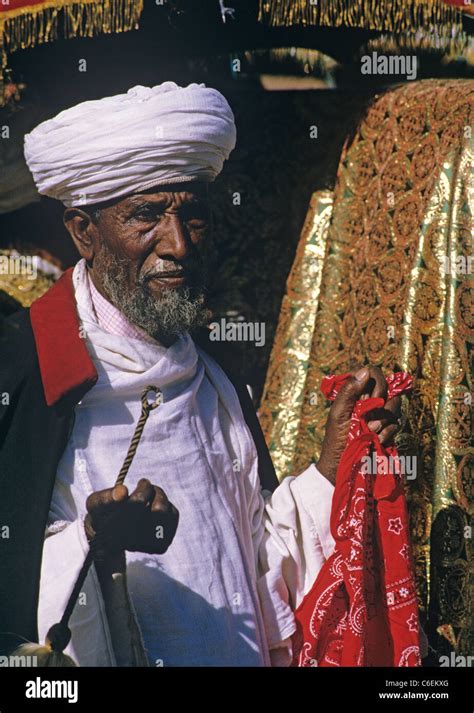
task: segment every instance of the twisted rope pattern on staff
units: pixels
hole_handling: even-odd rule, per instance
[[[81,568],[67,603],[61,620],[49,629],[47,636],[53,650],[57,652],[62,652],[69,642],[71,637],[71,633],[68,623],[89,570],[101,545],[101,531],[99,530],[91,541],[87,555]],[[145,424],[151,411],[158,407],[162,401],[162,391],[154,386],[147,386],[141,396],[142,410],[121,469],[115,483],[114,487],[123,484],[132,462],[142,435]],[[149,392],[156,393],[155,401],[148,401]]]
[[[154,386],[148,386],[141,395],[142,409],[141,414],[139,419],[126,456],[119,474],[116,481],[115,486],[123,484],[134,457],[146,422],[150,412],[160,404],[162,399],[162,392]],[[156,398],[154,402],[149,402],[147,397],[150,392],[156,393]]]

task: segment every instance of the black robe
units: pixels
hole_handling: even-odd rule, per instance
[[[37,641],[37,612],[43,543],[57,467],[73,427],[75,406],[98,379],[80,332],[70,268],[57,283],[28,309],[20,311],[2,323],[0,333],[0,654],[5,655],[24,640]],[[209,331],[204,329],[194,336],[196,343],[215,359],[228,376],[237,392],[245,420],[251,432],[258,453],[260,482],[264,489],[273,491],[278,483],[268,450],[252,403],[245,385],[239,379],[222,344],[209,341]]]

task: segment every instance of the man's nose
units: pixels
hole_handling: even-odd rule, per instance
[[[178,261],[184,260],[187,256],[189,252],[189,237],[186,228],[178,214],[167,214],[165,218],[166,222],[157,245],[158,250],[161,257],[165,253]]]

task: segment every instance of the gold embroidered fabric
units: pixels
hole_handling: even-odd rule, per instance
[[[21,307],[29,308],[32,302],[40,297],[54,284],[60,273],[59,269],[48,264],[46,259],[39,259],[40,263],[36,262],[34,272],[28,262],[32,259],[31,255],[20,254],[16,250],[8,249],[0,249],[0,316],[16,310]]]
[[[361,362],[379,365],[385,370],[406,369],[415,377],[414,394],[404,403],[404,417],[398,444],[401,454],[415,457],[416,475],[407,485],[419,601],[432,648],[440,655],[453,648],[460,654],[473,655],[473,529],[474,499],[472,431],[472,369],[468,366],[474,338],[472,239],[474,200],[473,155],[474,82],[467,80],[428,80],[391,89],[375,98],[341,160],[333,198],[327,191],[313,195],[284,298],[261,406],[261,421],[280,478],[298,472],[319,456],[328,407],[318,388],[324,374],[345,372]]]

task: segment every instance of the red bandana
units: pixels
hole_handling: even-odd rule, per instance
[[[364,416],[367,412],[384,406],[384,399],[369,398],[357,402],[353,411],[347,444],[340,460],[331,510],[331,530],[335,543],[335,549],[320,571],[312,587],[295,612],[298,629],[293,638],[294,666],[421,666],[418,611],[408,532],[408,520],[400,464],[395,447],[383,448],[377,435],[369,430]],[[397,373],[387,378],[388,398],[409,391],[412,385],[412,378],[406,373]],[[324,378],[320,387],[327,399],[333,400],[349,374]]]

